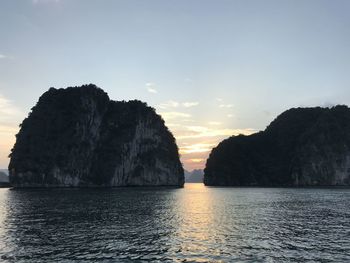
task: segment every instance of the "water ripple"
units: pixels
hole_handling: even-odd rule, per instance
[[[318,189],[210,188],[197,184],[189,184],[183,189],[153,188],[84,189],[20,190],[0,189],[0,258],[2,262],[173,262],[318,262],[350,262],[350,189]]]

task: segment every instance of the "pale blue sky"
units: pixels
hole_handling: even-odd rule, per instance
[[[350,104],[350,1],[332,0],[275,0],[208,1],[178,0],[146,1],[31,0],[1,0],[0,8],[0,167],[5,167],[9,161],[6,157],[14,140],[15,128],[36,102],[39,96],[50,87],[63,87],[93,83],[104,89],[112,99],[120,100],[139,99],[145,101],[163,115],[177,139],[186,168],[202,167],[209,150],[225,137],[241,132],[247,133],[265,128],[268,123],[280,113],[290,107],[340,104]]]

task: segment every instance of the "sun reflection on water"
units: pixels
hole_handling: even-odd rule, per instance
[[[180,194],[177,201],[179,218],[178,228],[176,233],[179,247],[176,257],[186,261],[203,262],[208,262],[208,255],[216,262],[224,262],[219,259],[222,258],[223,252],[220,247],[220,245],[224,240],[218,240],[219,236],[217,232],[218,227],[216,224],[220,223],[215,216],[216,215],[215,210],[221,205],[217,203],[214,206],[214,195],[216,200],[221,197],[215,196],[216,192],[200,183],[189,183],[191,184],[186,184],[183,190],[185,193]]]
[[[6,232],[6,221],[8,214],[7,200],[8,196],[7,197],[9,189],[7,188],[2,188],[4,189],[0,189],[0,251],[5,251],[6,249],[7,251],[5,242],[2,241],[5,240]]]

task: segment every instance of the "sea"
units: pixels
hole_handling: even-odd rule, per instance
[[[182,188],[149,187],[145,188],[81,189],[0,189],[0,262],[166,262],[350,262],[350,189],[304,188],[251,188],[207,187],[202,184],[191,183]]]

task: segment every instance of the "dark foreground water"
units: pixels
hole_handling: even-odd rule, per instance
[[[173,262],[317,262],[350,262],[350,189],[288,189],[266,188],[209,188],[199,184],[188,184],[184,189],[152,188],[125,188],[104,190],[95,189],[18,190],[0,189],[0,262],[142,262],[146,261]]]

